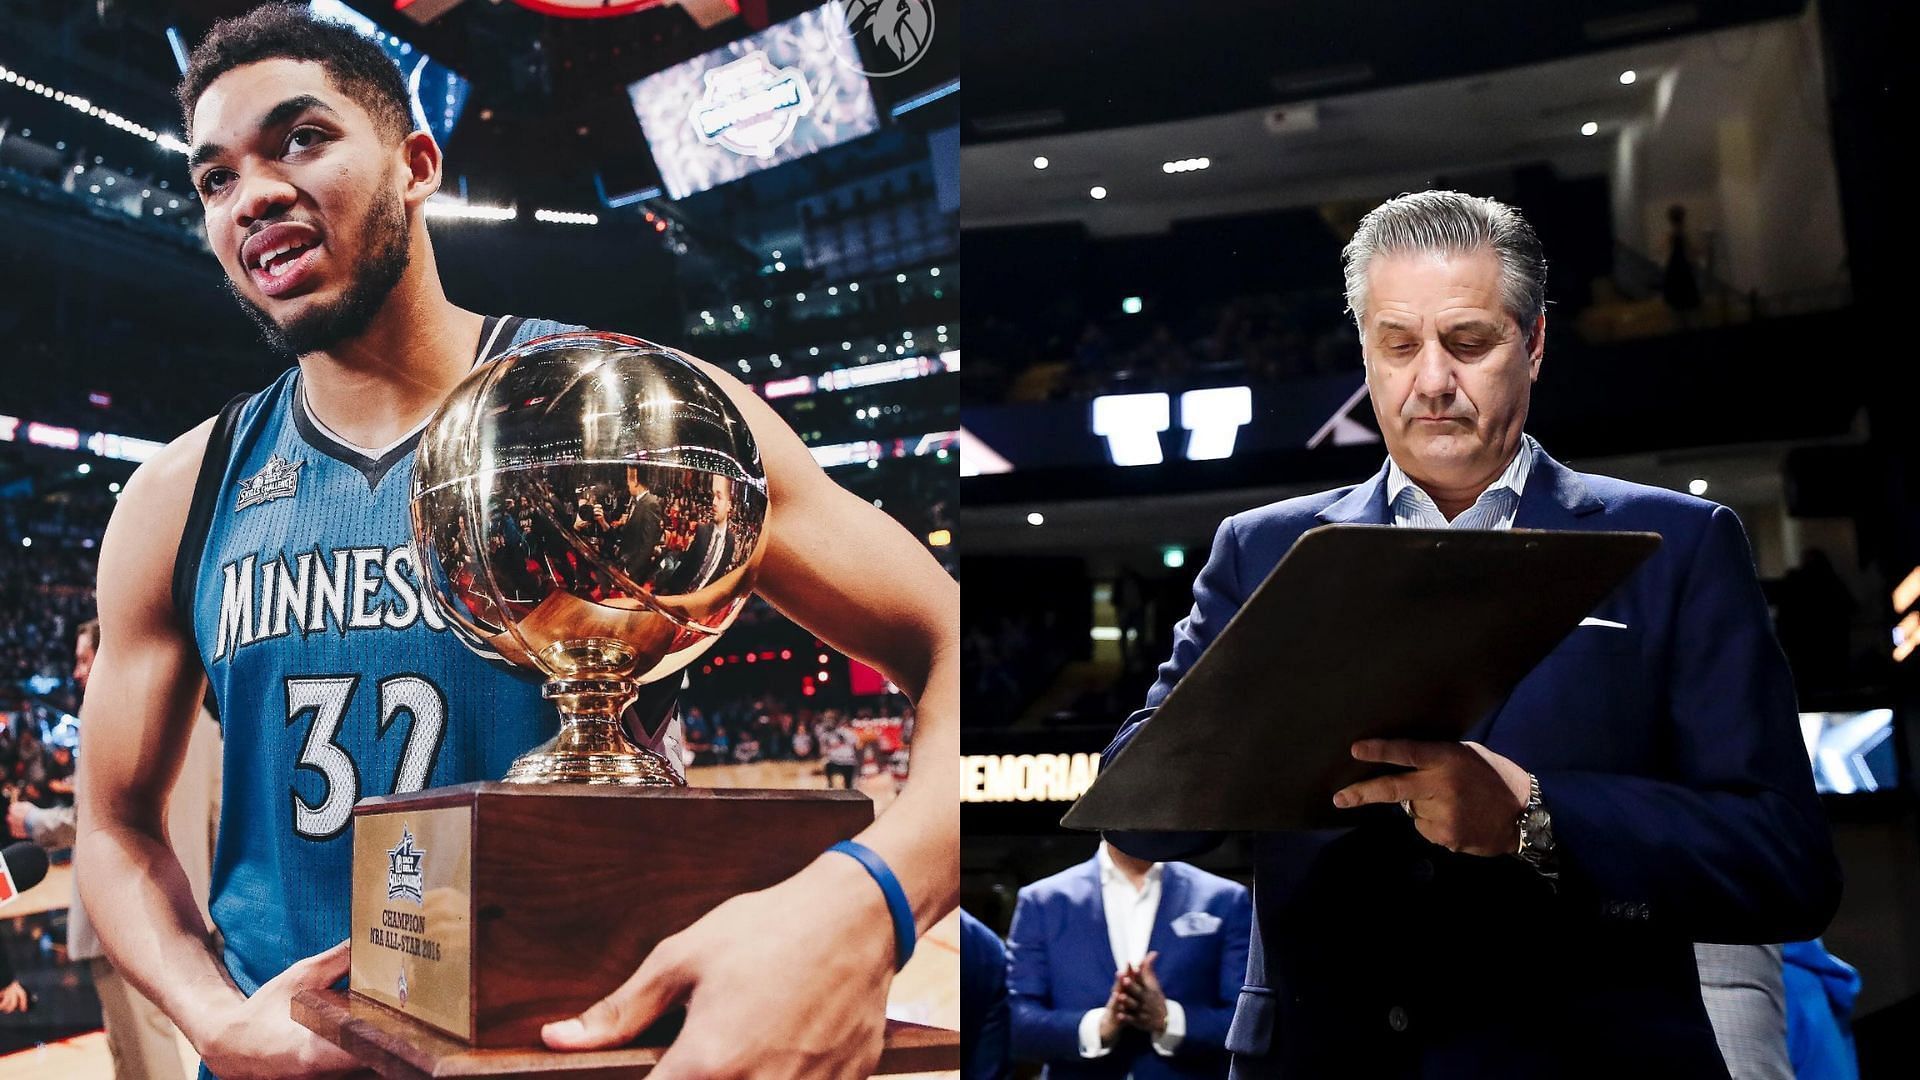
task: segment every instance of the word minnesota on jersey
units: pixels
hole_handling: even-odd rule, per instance
[[[289,559],[285,552],[263,558],[253,553],[223,565],[219,624],[213,660],[223,659],[245,646],[298,633],[303,637],[330,629],[343,635],[350,630],[406,629],[422,618],[433,631],[445,631],[446,623],[420,591],[415,570],[418,562],[410,544],[390,548],[364,547],[302,552]]]

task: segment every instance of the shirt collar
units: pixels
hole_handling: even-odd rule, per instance
[[[1502,474],[1488,487],[1489,491],[1503,487],[1510,489],[1516,498],[1524,494],[1524,488],[1531,471],[1538,445],[1531,435],[1524,434],[1520,446]],[[1386,499],[1389,506],[1395,505],[1404,491],[1416,484],[1390,455],[1386,483]]]
[[[1111,859],[1106,846],[1103,842],[1097,850],[1097,858],[1102,885],[1125,884],[1129,889],[1133,888],[1132,883]],[[1158,882],[1162,876],[1163,864],[1155,861],[1147,871],[1141,887],[1142,890]]]

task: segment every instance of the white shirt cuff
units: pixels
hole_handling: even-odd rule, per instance
[[[1088,1010],[1083,1016],[1078,1028],[1080,1056],[1084,1058],[1097,1058],[1105,1056],[1110,1052],[1110,1048],[1102,1043],[1100,1036],[1100,1027],[1104,1008]]]
[[[1178,1002],[1170,998],[1165,1000],[1166,1018],[1165,1030],[1152,1038],[1154,1050],[1161,1056],[1172,1056],[1177,1050],[1185,1036],[1184,1008]]]

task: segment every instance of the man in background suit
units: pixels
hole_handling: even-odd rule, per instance
[[[648,489],[637,465],[626,468],[626,482],[630,500],[625,514],[611,524],[610,529],[620,536],[621,558],[627,569],[638,581],[650,576],[663,533],[663,513],[660,497]]]
[[[1246,967],[1251,902],[1244,886],[1181,863],[1153,863],[1102,844],[1093,859],[1021,889],[1008,941],[1013,1053],[1016,1058],[1047,1062],[1046,1076],[1053,1079],[1130,1077],[1134,1079],[1224,1077],[1226,1032]]]
[[[963,908],[959,910],[961,937],[961,1080],[1003,1080],[1010,1075],[1009,1050],[1010,1029],[1005,947],[997,935]]]
[[[1798,727],[1793,683],[1772,631],[1745,534],[1731,510],[1690,496],[1566,469],[1522,431],[1545,346],[1545,257],[1531,228],[1511,206],[1454,192],[1430,191],[1389,200],[1363,218],[1344,254],[1347,300],[1360,335],[1365,381],[1389,458],[1369,481],[1249,510],[1223,521],[1159,680],[1106,752],[1110,763],[1302,534],[1325,523],[1434,528],[1652,531],[1664,543],[1460,742],[1362,740],[1352,756],[1396,770],[1332,794],[1335,807],[1354,808],[1353,828],[1259,835],[1255,841],[1256,921],[1247,980],[1228,1039],[1236,1077],[1348,1075],[1518,1077],[1625,1074],[1727,1076],[1701,1001],[1692,942],[1768,943],[1816,936],[1838,907],[1840,875]],[[1109,839],[1140,856],[1178,859],[1218,841],[1217,834],[1112,835]],[[1448,634],[1448,613],[1409,600],[1406,615]],[[1277,723],[1285,707],[1249,701],[1245,723]]]
[[[737,554],[735,535],[730,525],[733,508],[731,485],[723,476],[714,475],[711,482],[711,520],[697,526],[672,575],[672,585],[662,587],[672,593],[693,592],[710,584],[732,568]]]

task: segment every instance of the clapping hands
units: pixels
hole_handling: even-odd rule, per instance
[[[1148,952],[1139,965],[1130,965],[1117,973],[1100,1023],[1100,1035],[1103,1043],[1110,1044],[1119,1034],[1122,1027],[1133,1027],[1155,1036],[1162,1034],[1167,1026],[1166,998],[1154,968],[1157,952]]]

